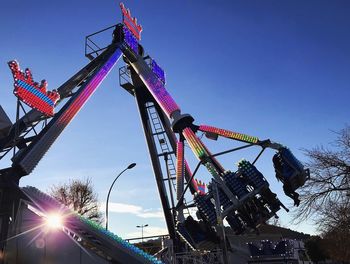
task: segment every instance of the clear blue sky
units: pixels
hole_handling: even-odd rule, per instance
[[[143,26],[142,43],[146,50],[167,72],[167,88],[184,112],[191,113],[198,124],[208,124],[274,140],[290,147],[300,159],[306,160],[299,149],[329,143],[334,137],[331,131],[340,129],[349,121],[350,45],[350,1],[200,1],[123,1]],[[149,223],[148,234],[164,231],[164,222],[161,217],[160,204],[144,138],[134,99],[119,87],[117,67],[115,68],[84,108],[73,121],[43,159],[32,175],[24,178],[20,185],[30,185],[46,190],[53,184],[76,178],[91,177],[102,202],[115,175],[131,162],[136,162],[137,166],[119,179],[111,197],[111,202],[124,204],[115,207],[110,216],[110,229],[124,237],[136,236],[141,232],[134,226]],[[37,1],[2,0],[0,4],[0,103],[13,119],[15,112],[15,98],[12,93],[12,77],[6,63],[12,59],[17,59],[22,67],[31,67],[35,80],[48,79],[49,89],[55,89],[89,61],[84,56],[84,39],[86,35],[121,21],[118,1]],[[281,200],[289,204],[274,176],[271,159],[273,152],[269,151],[257,165],[270,181],[272,189],[280,195]],[[313,227],[305,223],[299,226],[289,225],[289,217],[281,212],[282,224],[306,232],[314,232]],[[228,169],[235,170],[235,162],[245,154],[240,152],[237,157],[223,160]],[[229,146],[220,142],[208,144],[216,150],[225,149]]]

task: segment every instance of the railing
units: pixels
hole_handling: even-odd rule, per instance
[[[120,86],[124,87],[124,85],[130,83],[131,85],[131,82],[132,84],[130,71],[127,66],[124,66],[119,68],[119,82]]]
[[[103,52],[110,44],[107,45],[101,45],[103,46],[102,48],[96,43],[97,41],[97,35],[101,36],[100,34],[105,32],[106,34],[106,31],[111,31],[112,28],[115,28],[116,24],[111,26],[91,34],[85,37],[85,56],[91,60],[92,60]],[[109,42],[110,43],[110,39]]]
[[[136,238],[126,239],[129,243],[131,243],[148,253],[153,255],[160,251],[161,250],[164,243],[163,242],[164,240],[169,238],[169,235],[157,235],[159,236],[154,236],[140,237]]]

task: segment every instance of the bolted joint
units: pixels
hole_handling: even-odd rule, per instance
[[[194,118],[191,115],[187,114],[176,114],[178,115],[173,115],[172,118],[173,120],[171,125],[174,132],[177,133],[181,133],[183,129],[193,126],[192,123],[194,122]]]

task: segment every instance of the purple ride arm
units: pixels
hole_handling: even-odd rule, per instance
[[[103,81],[122,55],[121,49],[117,49],[109,55],[105,62],[83,85],[80,89],[65,105],[54,117],[44,129],[39,134],[36,141],[31,144],[25,153],[21,153],[19,157],[15,161],[26,175],[32,172],[41,159],[54,142],[76,115]]]
[[[137,61],[130,64],[139,76],[149,91],[165,113],[169,117],[167,118],[172,118],[173,113],[181,111],[179,107],[171,96],[165,88],[162,82],[155,75],[150,68],[142,58],[141,56]]]

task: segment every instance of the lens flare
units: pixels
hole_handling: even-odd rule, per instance
[[[53,213],[48,215],[47,215],[45,220],[46,222],[47,227],[49,227],[51,229],[59,229],[63,227],[63,219],[62,215],[61,215],[57,213]]]

